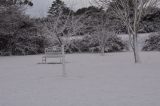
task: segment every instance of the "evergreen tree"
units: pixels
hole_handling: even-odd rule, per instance
[[[49,16],[57,17],[60,13],[64,15],[68,15],[74,12],[72,11],[74,10],[71,10],[67,7],[63,1],[59,0],[55,0],[54,2],[53,0],[52,6],[50,8],[48,12],[49,14]]]

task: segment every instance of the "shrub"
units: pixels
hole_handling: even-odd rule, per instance
[[[122,41],[121,38],[120,38],[116,36],[112,37],[110,37],[107,41],[105,47],[105,52],[116,52],[121,51],[128,50],[128,46],[126,42]]]
[[[145,44],[143,48],[141,49],[144,51],[160,51],[160,32],[156,33],[154,33],[149,36],[149,37],[145,42]]]
[[[100,52],[101,50],[101,48],[98,40],[95,38],[91,36],[87,36],[89,35],[82,37],[82,39],[73,39],[69,41],[70,42],[66,44],[67,46],[65,47],[65,51],[68,53],[85,52]],[[123,42],[119,37],[115,36],[113,38],[113,36],[109,38],[105,43],[105,52],[116,52],[125,50],[129,50],[128,49],[127,43]]]
[[[87,37],[89,36],[86,36],[81,39],[73,39],[69,41],[69,44],[67,44],[66,51],[66,52],[70,53],[81,52],[89,52],[90,42],[90,38]]]
[[[0,55],[4,56],[15,55],[26,55],[39,54],[44,52],[44,48],[48,45],[48,39],[42,36],[36,36],[30,35],[30,36],[25,33],[23,36],[23,34],[19,35],[21,34],[17,34],[14,38],[6,39],[8,40],[2,39],[0,39],[0,43],[2,46],[0,48]],[[6,37],[8,36],[4,37],[2,38],[8,38]]]

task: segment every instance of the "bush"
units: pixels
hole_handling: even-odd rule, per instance
[[[8,43],[6,46],[6,48],[1,47],[0,50],[0,55],[4,56],[15,55],[28,55],[39,54],[44,52],[45,45],[47,45],[47,41],[48,42],[46,38],[41,36],[36,36],[38,37],[23,37],[25,38],[21,37],[23,38],[19,37],[20,38],[16,39],[17,42]],[[3,39],[0,39],[0,43],[2,40]],[[12,46],[9,45],[13,44],[12,45]],[[3,41],[2,44],[4,43]]]
[[[107,46],[105,48],[105,52],[117,52],[121,51],[128,50],[128,46],[126,42],[122,41],[121,38],[120,38],[116,36],[114,37],[112,37],[108,39],[105,46]]]
[[[26,55],[39,54],[44,52],[44,48],[47,47],[48,43],[49,43],[48,38],[44,36],[46,34],[43,34],[43,27],[37,24],[35,20],[28,17],[29,16],[21,15],[19,12],[18,16],[11,15],[11,16],[8,14],[11,18],[10,17],[9,22],[5,22],[4,20],[0,18],[0,21],[2,21],[4,26],[0,26],[0,45],[0,55],[4,56],[13,55]],[[16,23],[16,24],[12,26],[9,24],[12,23]],[[12,20],[13,16],[14,16],[16,20]],[[9,29],[7,29],[8,27],[9,27]],[[18,17],[20,18],[17,18]]]
[[[141,49],[144,51],[160,51],[160,32],[152,34],[151,34],[147,40],[146,39],[145,44],[143,48]]]
[[[68,44],[66,44],[67,46],[65,47],[65,51],[68,53],[85,52],[92,52],[96,53],[101,51],[101,48],[99,43],[97,39],[91,36],[85,36],[80,39],[74,39],[70,40]],[[116,36],[113,37],[112,35],[112,37],[108,39],[105,43],[105,52],[116,52],[125,50],[129,50],[128,49],[127,43],[123,42],[121,39]]]
[[[47,39],[44,37],[40,36],[36,36],[34,37],[30,37],[32,38],[26,37],[27,38],[22,38],[21,41],[19,41],[16,43],[15,44],[11,51],[12,51],[12,55],[30,55],[44,53],[44,49],[46,44],[47,44]]]
[[[81,38],[83,39],[73,39],[69,41],[69,44],[67,44],[66,51],[66,52],[70,53],[81,52],[89,52],[90,44],[90,38],[87,36],[83,37]]]

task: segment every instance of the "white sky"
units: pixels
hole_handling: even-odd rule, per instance
[[[32,0],[34,4],[34,5],[35,6],[31,7],[28,8],[26,13],[32,16],[33,17],[42,17],[47,15],[47,12],[49,8],[54,0]],[[75,10],[82,7],[86,7],[90,5],[90,4],[89,0],[63,0],[67,6],[68,6]]]

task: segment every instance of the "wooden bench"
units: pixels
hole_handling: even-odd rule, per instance
[[[60,58],[60,63],[63,63],[64,61],[65,54],[64,51],[64,46],[58,47],[54,46],[54,47],[45,48],[45,54],[42,58],[42,63],[46,63],[47,62],[47,58]]]

